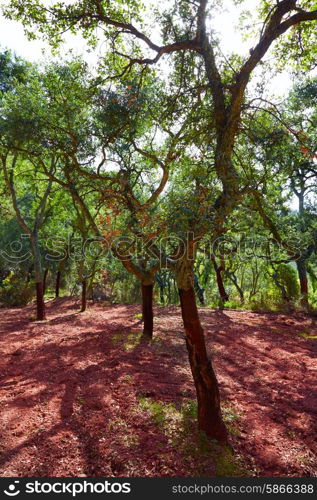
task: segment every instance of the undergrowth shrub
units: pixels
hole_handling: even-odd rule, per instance
[[[279,281],[284,287],[286,291],[287,295],[290,300],[296,300],[299,296],[299,285],[296,270],[291,266],[287,264],[280,264],[277,269],[277,276]]]
[[[14,274],[10,274],[6,279],[2,281],[0,288],[0,305],[4,307],[17,306],[24,306],[31,302],[34,297],[34,283],[27,283],[23,280],[15,276]]]

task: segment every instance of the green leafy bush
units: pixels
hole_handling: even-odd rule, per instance
[[[299,287],[296,270],[288,264],[279,264],[277,271],[278,278],[281,283],[285,288],[288,297],[292,300],[296,300],[299,296]]]
[[[6,279],[2,281],[0,288],[0,305],[4,307],[13,306],[24,306],[28,304],[34,297],[34,285],[31,283],[26,283],[23,279],[16,277],[13,273],[6,278]]]

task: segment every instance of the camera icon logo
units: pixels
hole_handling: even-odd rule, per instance
[[[14,483],[10,484],[8,488],[9,491],[5,490],[4,489],[4,493],[8,496],[12,497],[17,496],[20,492],[20,490],[17,490],[17,488],[16,484],[18,484],[21,482],[19,481],[14,481]]]

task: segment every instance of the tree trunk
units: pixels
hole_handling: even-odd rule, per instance
[[[225,289],[222,276],[222,272],[224,271],[224,263],[223,263],[219,266],[217,265],[215,257],[212,257],[212,262],[215,270],[217,283],[219,295],[221,300],[222,305],[223,304],[229,300],[229,297]]]
[[[305,258],[301,258],[296,261],[297,268],[300,284],[300,290],[301,296],[300,301],[301,305],[305,310],[309,310],[308,289],[308,280],[306,262]],[[305,194],[305,182],[303,178],[301,178],[301,188],[300,192],[295,191],[298,198],[299,205],[298,206],[300,222],[300,227],[301,231],[305,232],[305,218],[304,220],[305,210],[304,200]]]
[[[296,260],[296,264],[300,283],[301,302],[301,306],[306,310],[309,308],[308,293],[308,281],[306,264],[305,260]]]
[[[222,303],[224,303],[228,301],[229,299],[229,297],[225,290],[223,281],[221,273],[221,271],[217,271],[216,274],[217,282],[219,293]]]
[[[46,268],[44,272],[43,283],[43,295],[45,295],[47,283],[47,278],[49,270]]]
[[[237,278],[234,273],[235,272],[231,272],[229,275],[229,278],[234,285],[236,289],[238,292],[240,299],[240,303],[243,304],[245,302],[243,289],[239,286]]]
[[[56,275],[55,292],[55,297],[56,299],[59,298],[60,288],[61,275],[61,271],[59,270],[58,270]]]
[[[197,275],[194,275],[194,288],[200,303],[203,306],[205,306],[205,300],[204,293],[204,289],[200,287],[199,281]]]
[[[37,319],[38,321],[42,321],[46,319],[45,310],[44,294],[44,290],[43,281],[39,282],[36,282],[36,297],[37,315]]]
[[[275,284],[280,291],[282,296],[283,301],[288,304],[289,304],[290,300],[289,296],[287,295],[287,291],[284,285],[279,281],[277,272],[275,270],[273,274],[272,273],[272,277],[273,279]]]
[[[44,294],[44,284],[42,271],[41,260],[41,256],[36,232],[32,234],[31,241],[33,251],[34,259],[34,268],[36,291],[36,304],[37,312],[36,317],[39,322],[46,319],[45,309]]]
[[[161,305],[164,305],[164,287],[162,286],[160,286],[160,299]]]
[[[142,303],[143,325],[143,335],[147,338],[152,339],[153,335],[153,284],[146,284],[142,283]]]
[[[82,291],[81,308],[81,312],[84,312],[87,308],[87,282],[88,281],[84,280],[82,282]]]
[[[199,430],[204,431],[209,438],[215,439],[221,442],[227,442],[227,431],[222,419],[218,384],[211,362],[208,357],[205,344],[204,333],[200,321],[196,304],[194,288],[186,290],[180,289],[179,292],[182,314],[186,337],[186,342],[191,369],[195,384],[198,406],[198,424]]]

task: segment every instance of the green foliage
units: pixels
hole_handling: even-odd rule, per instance
[[[26,283],[24,279],[17,276],[12,272],[8,277],[1,282],[0,291],[0,305],[3,307],[8,307],[25,306],[31,302],[34,298],[34,283]]]
[[[295,269],[289,265],[285,264],[280,264],[277,269],[278,278],[281,283],[285,288],[287,292],[287,296],[292,300],[296,300],[299,295],[299,286]]]
[[[3,84],[1,131],[2,154],[18,155],[13,171],[21,214],[29,224],[33,219],[48,176],[65,195],[51,194],[42,234],[48,234],[51,222],[65,235],[67,226],[82,238],[102,233],[113,243],[114,235],[129,235],[149,241],[152,235],[172,236],[164,246],[165,254],[174,255],[179,248],[179,238],[185,239],[189,231],[208,241],[222,232],[234,236],[252,232],[267,240],[259,256],[261,264],[256,263],[257,255],[240,262],[236,256],[230,257],[236,267],[236,287],[229,274],[224,276],[225,286],[229,293],[228,307],[247,307],[266,302],[271,308],[279,305],[279,294],[266,274],[271,262],[290,259],[291,245],[286,239],[297,238],[309,261],[313,254],[313,231],[316,226],[314,201],[305,200],[304,212],[300,214],[288,209],[292,194],[300,188],[302,171],[312,173],[316,123],[314,107],[316,90],[312,79],[293,90],[287,103],[279,107],[284,119],[277,117],[275,106],[261,97],[265,89],[264,82],[258,82],[255,89],[243,95],[238,121],[242,125],[228,141],[233,140],[234,152],[225,167],[217,164],[221,143],[218,125],[219,102],[216,106],[211,74],[207,72],[199,52],[187,47],[177,52],[167,52],[169,64],[166,75],[160,74],[159,66],[150,64],[144,42],[156,51],[146,37],[153,15],[161,31],[162,43],[178,42],[196,37],[197,13],[195,5],[183,1],[169,5],[158,5],[151,14],[148,6],[136,1],[106,3],[81,0],[73,4],[55,3],[48,8],[39,0],[27,2],[12,0],[5,10],[8,17],[20,20],[30,33],[34,28],[48,37],[55,48],[59,45],[61,31],[81,32],[92,45],[96,44],[96,27],[102,26],[106,40],[104,57],[95,76],[91,74],[86,64],[79,58],[49,64],[42,68],[24,63],[6,52],[2,54]],[[112,299],[124,302],[140,302],[139,280],[111,259],[101,259],[99,269],[93,257],[67,266],[67,276],[75,269],[79,280],[83,272],[97,274],[102,267],[107,267]],[[224,98],[223,103],[228,112],[234,95],[233,88],[246,59],[233,51],[224,58],[214,32],[209,33]],[[218,305],[217,285],[208,253],[197,271],[209,305]],[[177,303],[177,290],[169,269],[161,272],[155,286],[160,291],[160,303]],[[300,33],[304,64],[309,65],[310,40],[313,32],[311,23],[305,23],[288,33],[292,40]],[[263,21],[262,34],[281,4],[259,1],[258,16]],[[278,276],[293,300],[298,294],[295,273],[281,267]],[[133,260],[135,265],[147,269],[156,264],[156,258],[144,259],[144,252]],[[252,191],[256,191],[261,199],[263,214],[252,198]],[[314,9],[314,2],[298,2],[302,9]],[[211,15],[221,8],[219,2],[210,2]],[[277,237],[273,227],[278,228],[278,245],[273,246],[269,240]],[[301,102],[310,110],[300,117]],[[242,21],[247,22],[250,16],[244,12]],[[116,23],[131,23],[124,29]],[[166,177],[159,192],[163,171]],[[286,36],[280,48],[289,43]],[[136,22],[140,31],[130,27]],[[67,205],[67,211],[60,210],[61,205]],[[133,253],[135,246],[125,246]],[[245,298],[238,295],[239,286]],[[75,207],[69,207],[70,198]]]
[[[30,68],[30,64],[18,57],[8,50],[5,50],[0,53],[0,94],[1,98],[7,92],[13,89],[17,83],[21,83],[26,84],[28,77],[28,69]]]

